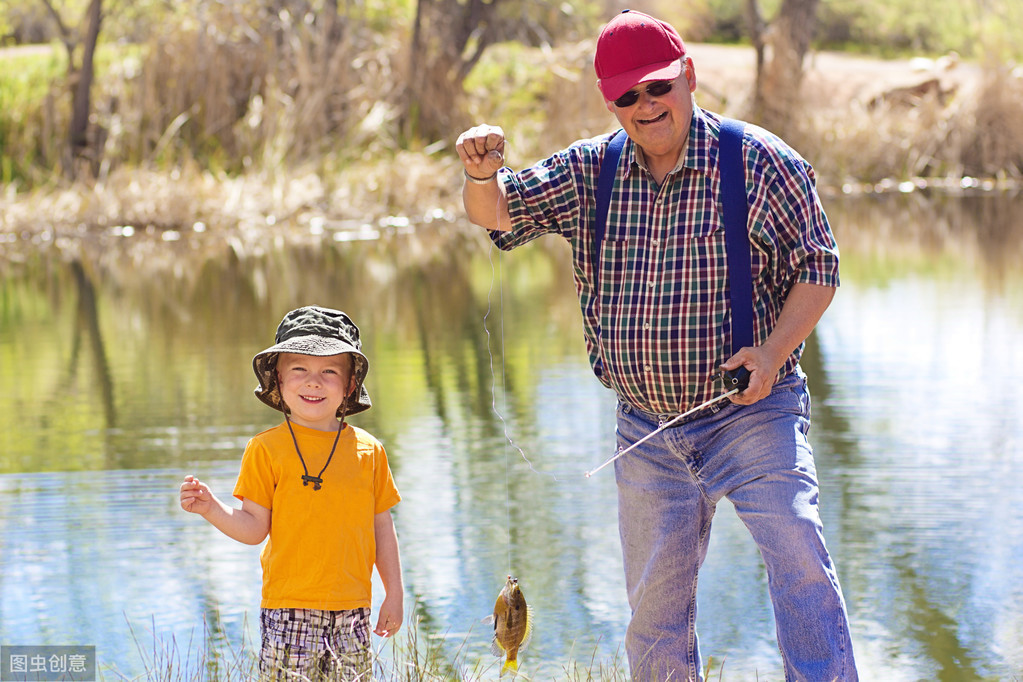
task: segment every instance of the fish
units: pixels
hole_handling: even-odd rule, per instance
[[[518,669],[518,654],[526,648],[532,636],[533,621],[532,610],[527,604],[516,578],[509,576],[496,601],[493,614],[494,636],[490,651],[495,655],[506,659],[499,674],[503,677],[506,672],[511,671],[514,675]]]

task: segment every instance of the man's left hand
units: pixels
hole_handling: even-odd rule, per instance
[[[765,347],[745,347],[720,366],[720,370],[734,370],[743,365],[751,374],[747,388],[740,392],[728,397],[731,402],[742,405],[750,405],[764,398],[769,395],[777,378],[778,373],[784,361],[778,364]]]

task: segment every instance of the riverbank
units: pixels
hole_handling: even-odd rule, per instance
[[[121,167],[106,172],[93,184],[80,183],[19,193],[9,186],[0,196],[0,262],[23,261],[38,249],[58,249],[66,258],[130,258],[154,268],[162,259],[173,265],[175,250],[202,251],[229,248],[241,257],[258,252],[274,241],[331,238],[339,241],[368,238],[438,222],[462,225],[460,166],[451,141],[440,141],[420,151],[395,151],[344,165],[334,159],[317,159],[297,168],[272,167],[238,177],[210,173],[192,165],[166,171]],[[1023,68],[987,68],[947,55],[939,59],[884,60],[822,51],[809,59],[804,88],[807,126],[792,142],[815,166],[823,196],[879,192],[1020,190],[1020,173],[1007,171],[980,178],[966,176],[951,147],[969,147],[970,133],[993,123],[970,107],[987,106],[992,117],[1023,103]],[[590,44],[584,43],[532,57],[558,71],[551,88],[564,96],[547,107],[548,131],[543,139],[485,92],[476,93],[474,116],[506,126],[515,140],[508,162],[517,167],[530,163],[550,145],[615,127],[592,85]],[[741,117],[755,74],[754,52],[748,47],[690,44],[698,78],[697,101],[702,107]],[[1023,131],[1004,125],[1007,149],[1023,149]]]

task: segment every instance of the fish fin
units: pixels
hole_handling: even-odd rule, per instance
[[[482,621],[479,621],[484,624],[491,624],[495,623],[496,619],[494,615],[492,614],[491,614],[480,620]]]
[[[530,641],[533,633],[533,611],[532,606],[527,605],[526,626],[524,635],[522,641],[519,646],[519,651],[523,651]]]
[[[517,674],[518,666],[517,659],[510,659],[505,662],[501,670],[500,676],[503,676],[507,671],[511,671],[513,675]]]
[[[496,637],[492,640],[491,649],[491,653],[496,656],[500,657],[504,657],[505,651]]]

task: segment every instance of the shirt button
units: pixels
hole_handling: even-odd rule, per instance
[[[647,373],[648,371],[648,373],[652,371],[652,367],[650,365],[646,365],[644,368]]]
[[[658,239],[654,239],[652,242],[653,246],[659,246],[659,241]]]
[[[645,329],[643,330],[648,330],[651,328],[651,324],[649,323],[645,323],[643,327]]]

